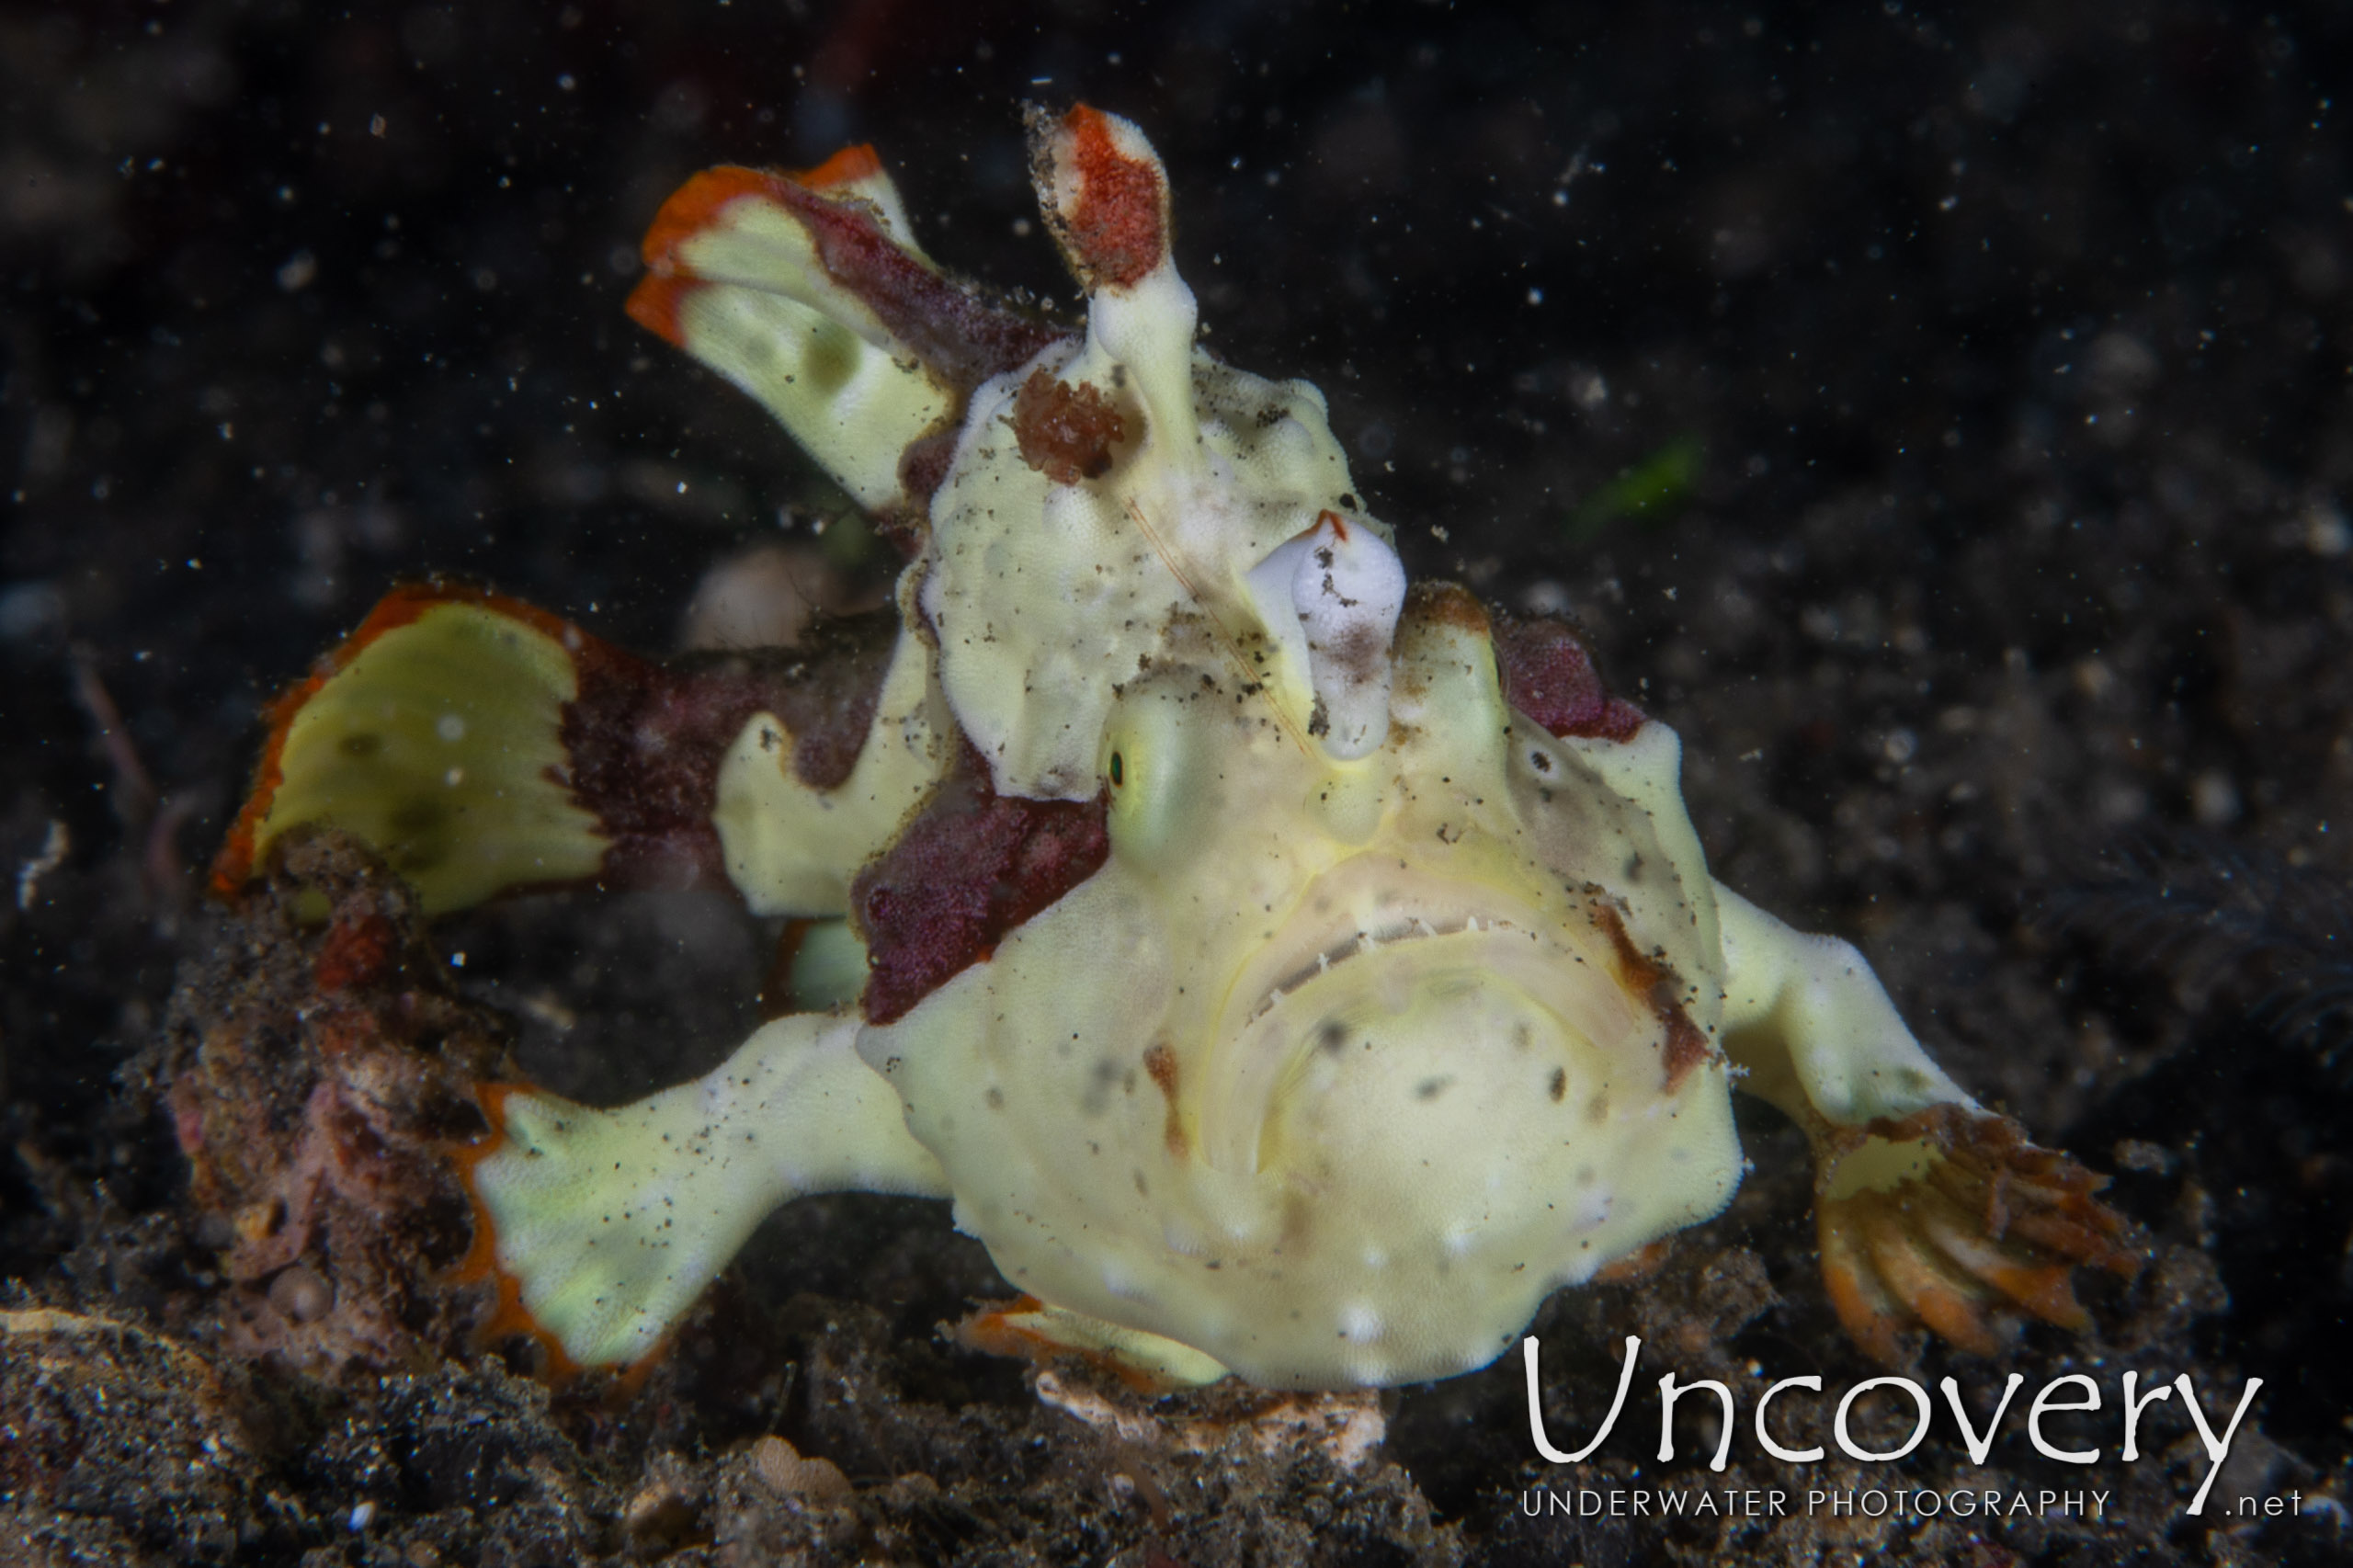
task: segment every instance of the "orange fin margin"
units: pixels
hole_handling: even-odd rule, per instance
[[[842,148],[813,169],[784,174],[738,165],[720,165],[693,175],[664,202],[642,242],[642,258],[645,272],[625,303],[626,313],[640,325],[677,347],[686,347],[677,315],[686,297],[705,281],[682,260],[682,247],[717,223],[725,209],[741,199],[765,197],[775,200],[779,186],[790,184],[822,195],[880,176],[883,169],[872,144],[862,143]]]
[[[495,1291],[494,1307],[473,1331],[476,1345],[486,1346],[506,1337],[527,1337],[538,1345],[542,1354],[541,1376],[558,1387],[575,1380],[585,1369],[566,1352],[559,1338],[539,1323],[522,1301],[520,1281],[502,1267],[497,1261],[495,1222],[480,1198],[474,1176],[475,1167],[503,1148],[506,1139],[503,1111],[504,1101],[514,1094],[533,1092],[531,1085],[518,1083],[483,1083],[475,1085],[475,1096],[490,1131],[472,1142],[450,1145],[446,1152],[464,1187],[471,1211],[473,1235],[468,1253],[450,1273],[451,1282],[460,1285],[492,1281]]]
[[[790,174],[788,177],[807,188],[822,191],[839,186],[855,184],[882,173],[881,164],[871,143],[860,143],[844,147],[813,168]]]
[[[1132,1393],[1155,1397],[1181,1387],[1109,1351],[1071,1344],[1027,1322],[1043,1313],[1046,1305],[1037,1297],[1025,1294],[1011,1301],[981,1304],[972,1313],[952,1324],[951,1335],[960,1346],[978,1352],[1027,1362],[1042,1369],[1058,1360],[1074,1360],[1097,1374],[1110,1378]]]
[[[1934,1107],[1901,1119],[1881,1119],[1860,1128],[1818,1129],[1817,1222],[1823,1274],[1832,1302],[1851,1337],[1874,1358],[1892,1365],[1901,1359],[1900,1335],[1923,1325],[1961,1348],[1984,1356],[1997,1350],[1996,1320],[2008,1308],[2073,1330],[2089,1322],[2073,1290],[2073,1269],[2090,1267],[2130,1278],[2144,1261],[2129,1239],[2124,1220],[2093,1196],[2106,1181],[2060,1153],[2033,1145],[2011,1119],[1956,1105]],[[1825,1194],[1840,1158],[1870,1139],[1928,1144],[1935,1164],[1887,1188],[1865,1188],[1834,1199]]]
[[[480,1198],[474,1180],[475,1167],[503,1148],[506,1139],[502,1106],[513,1094],[540,1092],[525,1082],[477,1083],[474,1096],[490,1130],[473,1142],[447,1145],[444,1152],[459,1176],[471,1210],[472,1238],[467,1254],[447,1277],[453,1285],[492,1283],[494,1292],[493,1307],[472,1331],[476,1347],[487,1347],[505,1338],[526,1338],[537,1346],[541,1357],[537,1374],[542,1381],[561,1390],[591,1370],[570,1355],[557,1336],[538,1320],[522,1300],[520,1281],[498,1263],[495,1222]],[[644,1356],[614,1370],[608,1392],[616,1399],[633,1397],[675,1344],[675,1333],[664,1335]]]
[[[679,253],[688,242],[716,223],[724,209],[742,199],[773,195],[783,176],[738,165],[722,165],[695,174],[665,199],[643,238],[641,254],[645,272],[623,307],[632,321],[676,347],[685,347],[676,314],[686,296],[702,282],[682,260]]]
[[[246,799],[210,870],[210,892],[222,901],[234,897],[255,874],[256,839],[283,780],[282,757],[288,733],[297,714],[330,681],[350,665],[370,644],[390,632],[412,624],[436,607],[451,603],[480,606],[524,623],[570,647],[587,635],[563,619],[534,606],[486,589],[449,580],[430,579],[424,583],[401,585],[389,591],[339,645],[315,662],[310,674],[275,699],[266,712],[270,732]]]

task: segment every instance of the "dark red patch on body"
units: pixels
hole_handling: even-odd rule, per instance
[[[865,1017],[878,1025],[894,1021],[954,976],[991,957],[999,941],[1093,874],[1108,858],[1107,795],[1085,801],[1039,801],[996,795],[984,761],[967,747],[955,771],[887,852],[862,869],[852,887],[852,910],[868,949],[869,979],[862,1004]]]
[[[688,886],[706,881],[725,882],[721,847],[710,819],[720,763],[745,722],[764,705],[746,682],[720,670],[699,679],[642,661],[607,644],[575,653],[580,694],[564,708],[561,737],[570,765],[564,780],[576,801],[595,814],[608,842],[597,881],[605,886]]]
[[[885,606],[858,616],[820,619],[805,632],[801,643],[792,650],[757,651],[740,656],[765,665],[770,710],[782,719],[795,738],[792,764],[795,776],[813,790],[832,790],[847,780],[862,750],[901,631],[897,609]]]
[[[1022,460],[1058,484],[1068,485],[1106,474],[1113,464],[1112,448],[1127,437],[1124,419],[1091,382],[1072,387],[1041,368],[1026,379],[1015,402],[1014,429]]]
[[[1675,1093],[1688,1074],[1709,1058],[1711,1050],[1706,1037],[1690,1020],[1679,1005],[1660,1013],[1666,1033],[1663,1051],[1666,1093]]]
[[[1662,1057],[1665,1093],[1674,1094],[1690,1072],[1710,1058],[1713,1051],[1706,1036],[1690,1019],[1683,1005],[1684,981],[1661,957],[1643,953],[1633,943],[1617,910],[1602,905],[1595,910],[1595,923],[1611,942],[1621,984],[1650,1006],[1663,1026]]]
[[[799,1004],[792,975],[801,951],[815,922],[801,917],[785,920],[768,969],[756,998],[763,1023],[810,1009]]]
[[[1586,647],[1569,624],[1552,617],[1521,618],[1498,609],[1493,615],[1493,643],[1506,701],[1556,737],[1574,736],[1620,742],[1631,739],[1645,721],[1642,710],[1607,692]]]
[[[850,776],[869,729],[896,635],[896,615],[888,609],[817,629],[810,648],[756,650],[707,655],[672,666],[655,665],[573,631],[579,694],[564,710],[561,737],[571,764],[566,784],[611,840],[598,879],[610,885],[675,885],[726,881],[720,842],[711,822],[718,772],[730,747],[756,712],[773,712],[793,735],[792,770],[801,781],[818,790],[836,788]]]

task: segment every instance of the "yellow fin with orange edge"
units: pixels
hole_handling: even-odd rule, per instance
[[[486,1101],[494,1135],[460,1163],[475,1208],[478,1258],[499,1280],[512,1326],[535,1334],[581,1368],[633,1364],[652,1355],[767,1213],[794,1197],[845,1189],[945,1198],[949,1186],[934,1156],[909,1134],[896,1091],[856,1055],[857,1017],[803,1013],[767,1024],[708,1076],[608,1111],[532,1090],[505,1088]]]
[[[278,700],[255,788],[212,870],[215,892],[231,895],[257,872],[273,843],[296,826],[313,824],[347,831],[371,847],[415,888],[428,915],[472,905],[509,888],[578,881],[597,874],[609,842],[596,818],[566,788],[563,718],[580,688],[575,656],[582,635],[554,617],[497,596],[448,585],[422,585],[395,590],[301,684]]]

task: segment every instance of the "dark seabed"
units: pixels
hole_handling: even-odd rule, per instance
[[[2344,1561],[2353,1221],[2348,781],[2353,783],[2353,173],[2342,93],[2353,12],[2177,4],[1631,7],[553,1],[307,8],[279,0],[0,5],[0,1561],[40,1563],[1574,1562],[2322,1563]],[[1612,684],[1685,736],[1687,796],[1717,875],[1798,925],[1857,941],[1937,1058],[1970,1090],[2104,1172],[2151,1256],[2137,1280],[2088,1282],[2089,1333],[2032,1327],[1991,1361],[1927,1346],[1909,1375],[1957,1379],[1981,1415],[2012,1370],[2026,1386],[1982,1468],[1945,1420],[1898,1462],[1772,1460],[1748,1422],[1766,1380],[1815,1373],[1834,1393],[1879,1371],[1839,1332],[1816,1274],[1802,1138],[1768,1110],[1741,1108],[1755,1176],[1645,1280],[1559,1295],[1537,1320],[1556,1440],[1607,1408],[1625,1334],[1646,1345],[1619,1432],[1582,1468],[1537,1459],[1518,1362],[1388,1397],[1389,1444],[1353,1472],[1302,1444],[1192,1452],[1040,1405],[1022,1367],[958,1348],[936,1326],[1006,1288],[938,1202],[812,1199],[773,1221],[636,1396],[544,1387],[468,1339],[478,1299],[447,1281],[468,1234],[435,1151],[464,1131],[462,1077],[511,1047],[540,1082],[611,1102],[705,1069],[756,1021],[774,935],[713,895],[521,899],[415,934],[400,894],[326,847],[297,871],[405,936],[382,997],[334,1011],[315,994],[317,936],[261,897],[231,913],[200,894],[278,691],[398,580],[460,573],[660,653],[713,568],[779,544],[847,598],[885,582],[889,554],[755,406],[622,317],[644,224],[683,176],[717,161],[807,166],[846,142],[874,142],[943,263],[1069,310],[1074,292],[1034,217],[1017,105],[1083,98],[1138,120],[1172,174],[1178,256],[1221,355],[1323,387],[1363,494],[1415,571],[1584,620]],[[2265,1379],[2202,1517],[2186,1514],[2211,1465],[2175,1399],[2151,1409],[2137,1461],[2119,1457],[2120,1375],[2191,1376],[2210,1412]],[[1716,1493],[1788,1491],[1788,1517],[1527,1517],[1532,1489]],[[311,1143],[321,1062],[353,1040],[395,1062],[358,1123]],[[1695,1413],[1654,1460],[1660,1372],[1739,1392],[1730,1470]],[[2067,1371],[2095,1379],[2102,1408],[2046,1423],[2089,1467],[2038,1457],[2023,1406]],[[1928,1489],[1938,1507],[1806,1513],[1803,1494]],[[1875,1399],[1857,1435],[1896,1447],[1911,1412]],[[1167,1420],[1232,1418],[1231,1393],[1182,1401]],[[2100,1517],[2007,1500],[2102,1492]],[[2003,1516],[1954,1517],[1949,1494],[1993,1491]]]

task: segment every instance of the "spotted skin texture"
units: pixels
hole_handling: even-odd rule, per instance
[[[266,769],[309,780],[301,810],[381,822],[486,767],[438,862],[446,903],[531,868],[603,857],[718,868],[756,912],[790,920],[789,987],[823,971],[836,1006],[776,1017],[710,1076],[609,1110],[507,1085],[483,1096],[493,1131],[462,1163],[503,1323],[538,1334],[563,1364],[641,1367],[767,1211],[804,1193],[856,1189],[946,1197],[1024,1301],[984,1317],[976,1343],[1119,1360],[1159,1387],[1233,1374],[1266,1386],[1353,1389],[1448,1376],[1486,1364],[1516,1341],[1550,1291],[1633,1269],[1729,1201],[1745,1166],[1730,1106],[1735,1085],[1779,1107],[1813,1144],[1826,1290],[1860,1346],[1895,1358],[1917,1329],[1983,1348],[2008,1313],[2081,1323],[2071,1271],[2134,1261],[2090,1174],[1980,1108],[1926,1055],[1852,946],[1796,932],[1712,879],[1679,793],[1679,738],[1609,692],[1567,623],[1491,612],[1455,585],[1408,584],[1388,525],[1367,510],[1313,387],[1257,378],[1198,348],[1198,304],[1172,261],[1167,175],[1135,125],[1085,107],[1031,118],[1032,175],[1047,225],[1088,297],[1084,330],[1042,324],[949,278],[915,245],[896,186],[866,148],[795,176],[722,169],[690,181],[656,219],[633,314],[751,392],[907,546],[892,621],[823,648],[665,669],[505,601],[428,606],[405,631],[342,651],[290,699]],[[514,687],[464,710],[509,728],[436,770],[464,679]],[[405,769],[383,785],[332,748],[380,728]],[[525,857],[466,828],[513,822],[540,833]]]

